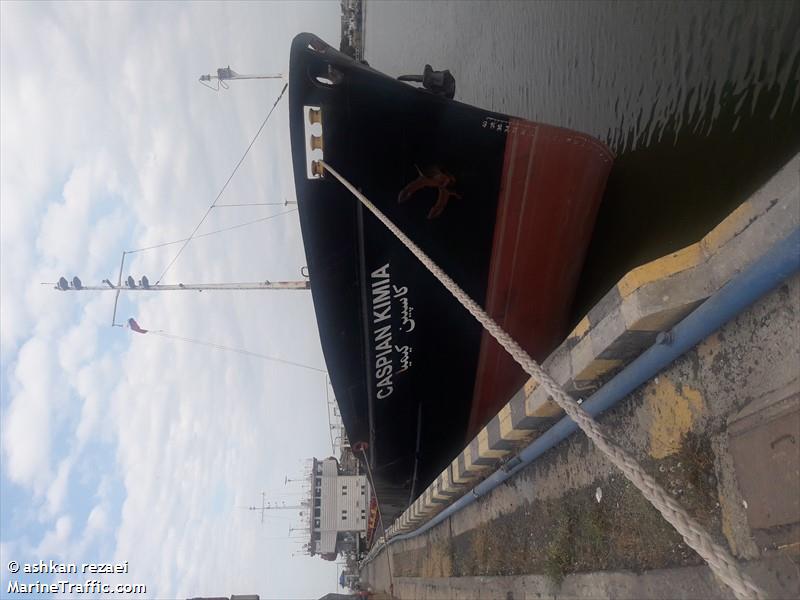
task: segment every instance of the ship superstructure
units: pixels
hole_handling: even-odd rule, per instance
[[[311,513],[309,530],[310,535],[309,554],[321,556],[325,560],[335,560],[339,553],[356,551],[360,543],[359,537],[366,536],[369,519],[372,494],[366,475],[355,472],[347,472],[341,469],[339,462],[335,457],[329,457],[321,460],[313,459],[310,499]]]

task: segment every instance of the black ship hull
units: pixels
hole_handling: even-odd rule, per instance
[[[555,346],[565,332],[566,316],[611,160],[609,150],[586,136],[478,109],[399,82],[345,56],[311,34],[299,34],[292,44],[289,89],[291,141],[297,199],[316,315],[330,378],[350,441],[365,442],[383,512],[404,508],[416,472],[417,490],[423,489],[462,447],[467,433],[479,428],[524,380],[521,371],[503,357],[474,320],[405,248],[332,177],[309,175],[309,162],[320,155],[364,193],[448,273],[470,295],[504,323],[538,359]],[[537,227],[532,242],[519,229]],[[441,189],[423,186],[433,180],[446,191],[443,205]],[[309,111],[322,122],[311,125]],[[419,190],[406,187],[416,180]],[[562,174],[554,180],[553,166]]]

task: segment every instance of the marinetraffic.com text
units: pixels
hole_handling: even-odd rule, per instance
[[[117,575],[129,573],[129,566],[127,561],[115,563],[64,563],[51,560],[28,563],[21,563],[11,560],[7,566],[10,575],[82,575],[88,577],[82,581],[74,581],[67,577],[59,577],[47,581],[26,579],[22,580],[10,578],[5,590],[5,594],[145,594],[148,588],[143,584],[116,583],[111,584],[89,577],[102,574]]]

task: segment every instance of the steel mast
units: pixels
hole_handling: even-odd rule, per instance
[[[132,291],[137,292],[178,291],[194,291],[217,290],[227,291],[244,290],[309,290],[311,286],[310,281],[306,280],[296,281],[273,281],[230,283],[220,283],[162,284],[152,285],[144,282],[144,278],[137,283],[130,276],[125,285],[115,285],[107,279],[102,280],[105,285],[83,285],[78,278],[73,278],[72,283],[68,282],[63,276],[56,283],[43,283],[43,285],[53,285],[54,289],[61,291]]]
[[[124,291],[154,292],[163,291],[201,291],[275,290],[311,290],[310,280],[290,281],[280,281],[274,282],[267,280],[260,282],[189,284],[150,284],[148,278],[144,276],[137,282],[132,276],[128,276],[123,283],[122,272],[126,252],[123,254],[119,275],[116,286],[108,279],[101,280],[104,285],[83,285],[82,281],[76,275],[70,282],[63,276],[56,282],[43,282],[42,285],[52,285],[55,289],[63,292],[74,291],[115,291],[115,297],[112,318],[112,326],[123,326],[116,323],[117,306],[120,293]]]
[[[275,74],[240,74],[236,72],[229,66],[217,69],[217,75],[213,75],[209,74],[200,76],[199,81],[210,88],[206,82],[215,81],[224,88],[228,88],[226,81],[250,79],[284,79],[283,75],[279,73]]]

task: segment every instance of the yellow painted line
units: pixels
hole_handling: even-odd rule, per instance
[[[700,391],[684,383],[680,388],[667,377],[663,376],[648,385],[645,389],[645,400],[647,409],[650,413],[649,436],[649,454],[656,459],[662,459],[675,453],[680,449],[686,434],[694,428],[696,422],[706,411],[706,403]]]
[[[452,487],[452,482],[451,484],[449,473],[449,469],[445,468],[441,474],[441,481],[440,486],[443,491],[447,492],[451,491]]]
[[[543,390],[542,392],[526,398],[525,405],[525,413],[527,417],[548,418],[559,415],[561,410],[554,402],[550,401],[549,396]]]
[[[723,246],[743,230],[756,214],[754,206],[750,201],[746,201],[729,214],[724,220],[707,234],[700,243],[709,255],[716,253]]]
[[[547,401],[549,396],[545,390],[541,389],[526,398],[524,408],[525,416],[538,418],[550,416],[546,412],[542,412],[543,401]]]
[[[445,491],[452,492],[456,492],[458,491],[456,487],[452,481],[451,481],[449,469],[445,468],[445,469],[442,473],[443,486],[442,486]]]
[[[472,463],[471,457],[471,453],[468,446],[463,453],[464,457],[465,469],[469,472],[479,471],[478,472],[486,470],[491,467],[488,465],[479,465]],[[474,479],[474,476],[471,478]]]
[[[434,496],[439,499],[451,499],[456,491],[451,489],[447,482],[444,481],[445,477],[443,473],[441,483],[438,478],[437,478],[432,485],[433,491]]]
[[[423,514],[428,517],[431,513],[435,512],[436,508],[438,505],[432,503],[432,502],[430,503],[425,503],[423,507]]]
[[[623,299],[644,285],[670,276],[674,274],[699,265],[706,259],[699,242],[646,264],[636,268],[626,274],[617,284],[620,295]]]
[[[591,362],[578,374],[573,379],[573,381],[593,381],[614,368],[622,365],[624,361],[617,359],[602,359],[596,358]]]
[[[637,320],[636,322],[626,325],[626,331],[647,331],[656,332],[668,330],[676,323],[684,317],[689,308],[694,303],[673,306],[668,309],[655,313],[646,316]]]
[[[432,498],[446,500],[450,498],[450,496],[446,494],[441,490],[440,485],[437,478],[431,485],[432,493]]]
[[[499,416],[499,428],[501,437],[506,440],[521,440],[529,438],[532,432],[528,430],[520,429],[514,429],[513,424],[510,405],[506,404],[500,411]]]
[[[466,476],[461,473],[460,467],[458,463],[458,456],[452,463],[453,471],[453,482],[460,484],[467,484],[473,480],[473,476]]]
[[[586,334],[590,328],[590,323],[587,315],[579,322],[573,330],[567,337],[567,339],[573,338],[578,339],[582,338]]]
[[[489,458],[491,459],[504,457],[511,451],[507,450],[495,450],[489,448],[488,432],[486,428],[483,428],[478,435],[478,451],[480,458]]]
[[[442,480],[441,487],[443,491],[452,493],[456,491],[455,487],[450,480],[449,469],[445,468],[441,475],[442,475]]]

